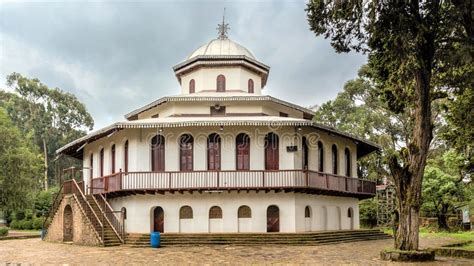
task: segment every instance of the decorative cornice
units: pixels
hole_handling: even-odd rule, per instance
[[[131,117],[139,114],[150,109],[167,102],[205,102],[218,102],[241,101],[269,101],[274,102],[311,115],[315,113],[311,110],[288,102],[275,98],[271,96],[167,96],[159,99],[149,104],[135,110],[125,115],[125,118],[128,119]]]

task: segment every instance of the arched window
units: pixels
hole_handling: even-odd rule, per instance
[[[318,141],[318,171],[320,172],[324,172],[324,149],[323,145],[321,141]]]
[[[225,92],[226,88],[226,83],[225,76],[221,74],[222,75],[218,75],[216,82],[216,89],[217,87],[216,91],[219,92]]]
[[[115,172],[115,145],[116,144],[112,145],[111,150],[111,173],[114,174]]]
[[[302,169],[306,170],[307,168],[308,170],[308,148],[307,141],[306,137],[303,137],[302,140]]]
[[[193,141],[194,143],[193,137],[189,134],[185,134],[180,137],[179,147],[180,145],[180,170],[183,171],[192,171],[193,169]]]
[[[221,139],[219,135],[220,134],[214,133],[208,136],[207,146],[208,154],[208,170],[220,170],[221,168]]]
[[[338,154],[337,147],[334,143],[332,146],[332,168],[333,174],[338,174]]]
[[[104,150],[103,147],[100,151],[100,177],[104,176]]]
[[[243,205],[239,207],[238,212],[238,218],[251,218],[251,211],[250,207],[246,206],[247,205]]]
[[[192,219],[193,217],[193,211],[191,207],[189,206],[182,206],[180,209],[179,215],[179,219]]]
[[[242,133],[236,136],[236,169],[239,170],[250,170],[250,139],[248,135],[244,133]]]
[[[195,80],[193,79],[191,79],[189,83],[189,92],[190,94],[195,93]]]
[[[121,212],[123,220],[127,219],[127,212],[125,207],[122,207],[121,210]]]
[[[346,171],[345,175],[348,177],[352,176],[351,175],[351,156],[350,152],[348,148],[346,148],[345,151],[345,159],[346,167]]]
[[[218,219],[222,218],[222,210],[221,208],[217,206],[214,206],[210,208],[209,213],[209,219]]]
[[[306,206],[305,209],[305,218],[310,218],[311,216],[311,210],[309,206]]]
[[[268,170],[278,170],[279,168],[279,140],[278,136],[274,133],[268,133],[265,138],[265,169]]]
[[[254,93],[254,81],[251,79],[249,79],[248,82],[248,93]]]
[[[93,176],[93,172],[94,164],[93,157],[93,153],[91,153],[90,158],[90,177],[92,180]]]
[[[128,162],[129,158],[128,160],[129,154],[129,143],[127,139],[124,144],[124,171],[127,172],[128,172]]]
[[[152,138],[151,143],[151,167],[153,172],[164,171],[165,171],[165,140],[164,136],[160,135],[156,135]]]
[[[353,216],[353,212],[352,208],[348,208],[347,216],[348,218],[352,218]]]

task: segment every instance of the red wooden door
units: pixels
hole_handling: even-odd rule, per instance
[[[180,140],[180,170],[183,171],[193,171],[193,140],[192,136],[188,135],[183,135]]]
[[[211,134],[208,139],[208,170],[220,170],[221,168],[221,162],[220,164],[221,158],[221,151],[220,144],[221,140],[219,135],[217,134]]]
[[[153,231],[163,233],[164,231],[164,213],[162,208],[160,207],[156,207],[154,210],[153,227]]]
[[[277,135],[273,133],[268,133],[265,139],[265,169],[268,170],[278,170],[279,168],[279,142],[278,137]]]
[[[237,136],[236,141],[236,169],[239,170],[250,170],[250,139],[248,135],[242,133]]]
[[[151,144],[152,169],[152,171],[156,172],[159,171],[165,171],[165,141],[163,136],[159,135],[158,135],[154,137],[153,138]]]
[[[267,208],[267,232],[279,232],[279,208],[276,206],[272,205]]]

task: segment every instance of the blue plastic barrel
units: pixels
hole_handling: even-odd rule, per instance
[[[152,248],[156,248],[160,247],[160,232],[152,232],[150,238],[150,244]]]

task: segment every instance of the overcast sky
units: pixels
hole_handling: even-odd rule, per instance
[[[226,19],[231,29],[228,37],[250,49],[258,60],[271,67],[268,83],[263,93],[307,107],[333,99],[342,88],[346,81],[355,77],[358,69],[367,59],[362,54],[336,54],[327,41],[314,35],[309,29],[304,9],[306,1],[173,1],[70,1],[62,4],[56,1],[22,2],[0,0],[0,88],[6,88],[5,77],[14,71],[30,77],[35,77],[51,87],[57,87],[73,93],[84,103],[94,119],[96,129],[124,119],[123,115],[158,98],[179,93],[179,86],[171,67],[183,61],[192,51],[217,36],[216,26],[222,19],[223,9],[226,5]]]

